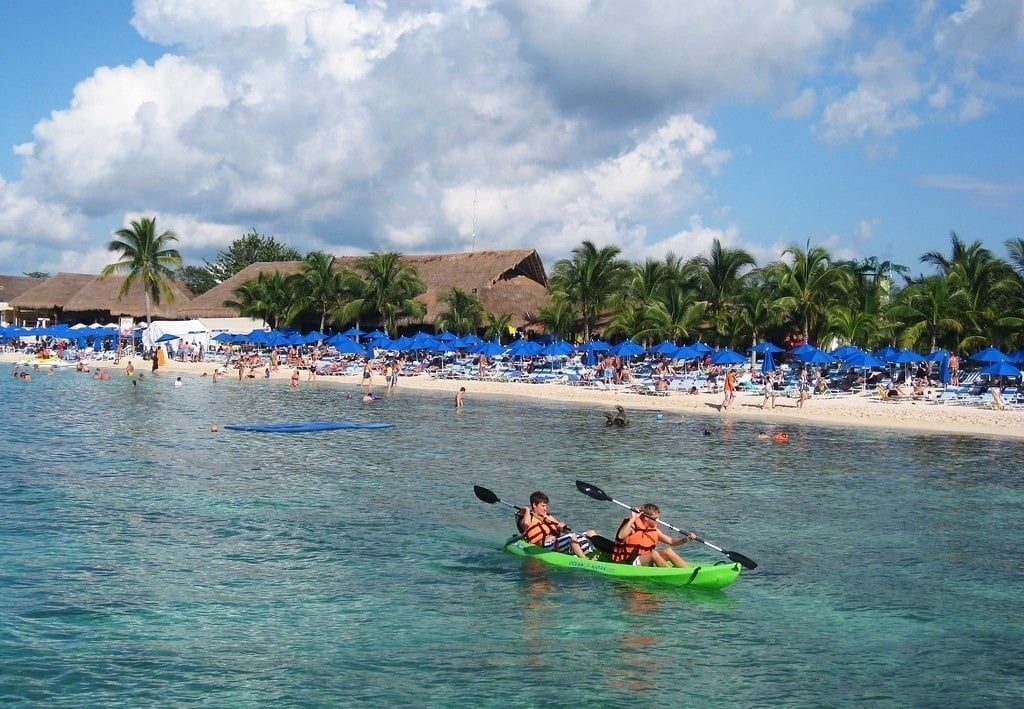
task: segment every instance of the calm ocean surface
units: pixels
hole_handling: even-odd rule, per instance
[[[628,429],[605,429],[599,408],[480,398],[470,391],[462,413],[446,398],[403,391],[373,404],[362,404],[354,387],[309,383],[291,391],[285,382],[191,379],[177,390],[169,374],[131,389],[122,374],[104,383],[66,369],[21,383],[4,368],[0,383],[3,428],[0,459],[0,704],[8,706],[280,705],[687,706],[1022,706],[1024,698],[1024,443],[821,427],[791,427],[788,445],[756,441],[757,422],[726,424],[717,414],[685,419],[634,410]],[[723,593],[640,586],[532,565],[500,550],[513,526],[509,508],[477,501],[471,489],[476,483],[519,505],[538,487],[551,495],[553,512],[580,529],[591,526],[610,537],[624,510],[577,493],[577,477],[598,485],[624,503],[658,502],[664,519],[760,562]],[[209,430],[230,423],[338,420],[393,421],[395,429],[274,435]],[[693,543],[681,549],[690,560],[713,562],[725,557]]]

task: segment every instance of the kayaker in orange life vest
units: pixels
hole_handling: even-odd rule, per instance
[[[587,558],[587,554],[594,550],[588,537],[595,535],[594,529],[583,533],[570,532],[568,526],[548,514],[549,497],[544,493],[538,490],[530,495],[530,507],[517,511],[515,516],[518,530],[523,539],[535,545],[562,552],[570,552],[581,558]]]
[[[656,521],[660,515],[660,509],[652,503],[646,503],[639,510],[633,509],[630,516],[623,519],[616,534],[616,543],[612,553],[612,561],[622,563],[631,563],[638,566],[655,565],[661,567],[677,566],[681,568],[689,565],[672,548],[656,550],[657,543],[663,542],[672,546],[683,544],[696,538],[693,533],[673,539],[659,529]]]

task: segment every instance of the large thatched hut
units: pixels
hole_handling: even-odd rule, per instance
[[[52,323],[59,322],[109,322],[123,315],[143,319],[146,315],[143,285],[137,280],[125,295],[121,297],[120,292],[125,280],[125,276],[113,276],[105,277],[87,274],[62,273],[41,281],[36,280],[36,285],[10,301],[15,311],[15,316],[19,323],[34,324],[40,318]],[[150,312],[153,317],[164,319],[179,319],[178,308],[191,298],[191,292],[179,283],[173,282],[169,284],[173,295],[173,302],[163,298],[159,304],[151,302]]]
[[[428,290],[418,298],[425,304],[427,311],[423,323],[431,324],[443,310],[441,299],[450,288],[456,287],[476,295],[488,311],[497,315],[507,313],[512,316],[511,324],[519,328],[527,325],[541,308],[548,305],[547,280],[542,261],[535,250],[523,249],[434,255],[403,255],[402,262],[415,267]],[[304,264],[300,261],[286,262],[264,262],[253,264],[209,291],[196,297],[179,309],[182,317],[204,318],[238,316],[238,310],[224,303],[236,299],[234,291],[244,283],[257,278],[260,273],[280,273],[285,276],[300,273]],[[338,257],[337,264],[353,268],[360,257]]]
[[[13,322],[13,314],[15,307],[9,302],[40,284],[46,279],[24,276],[12,276],[0,275],[0,323]]]

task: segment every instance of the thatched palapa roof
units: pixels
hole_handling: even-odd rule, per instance
[[[455,287],[477,295],[487,310],[497,315],[508,313],[512,315],[512,324],[521,327],[541,308],[549,305],[546,287],[547,279],[542,261],[534,249],[513,250],[433,255],[404,255],[401,262],[414,266],[428,289],[419,299],[428,307],[424,322],[432,322],[442,311],[439,301],[450,288]],[[237,310],[224,305],[225,301],[236,299],[234,291],[244,283],[257,278],[259,274],[279,272],[286,276],[302,272],[303,261],[286,262],[264,262],[253,264],[209,291],[196,297],[180,309],[181,317],[229,317],[238,315]],[[361,257],[339,257],[336,263],[352,268]]]
[[[96,275],[68,273],[61,272],[47,279],[8,302],[16,308],[27,310],[52,310],[56,308],[64,308],[67,302],[92,280],[96,278]]]
[[[95,277],[68,300],[64,307],[65,312],[109,311],[112,317],[122,316],[145,317],[146,313],[144,288],[141,280],[136,280],[124,296],[119,295],[125,281],[125,276]],[[182,306],[188,303],[192,295],[182,283],[172,280],[168,284],[173,296],[173,302],[162,296],[159,305],[151,300],[150,312],[153,317],[170,320],[181,318],[179,311]]]
[[[10,276],[0,275],[0,302],[10,302],[24,293],[42,283],[45,279],[22,276]]]

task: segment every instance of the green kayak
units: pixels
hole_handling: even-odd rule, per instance
[[[721,562],[711,565],[694,565],[683,568],[640,566],[579,558],[572,554],[556,552],[531,544],[516,536],[506,542],[505,550],[517,556],[533,558],[556,567],[578,569],[594,572],[617,578],[644,580],[677,586],[685,586],[708,589],[721,589],[731,584],[740,576],[741,565],[734,562]]]

